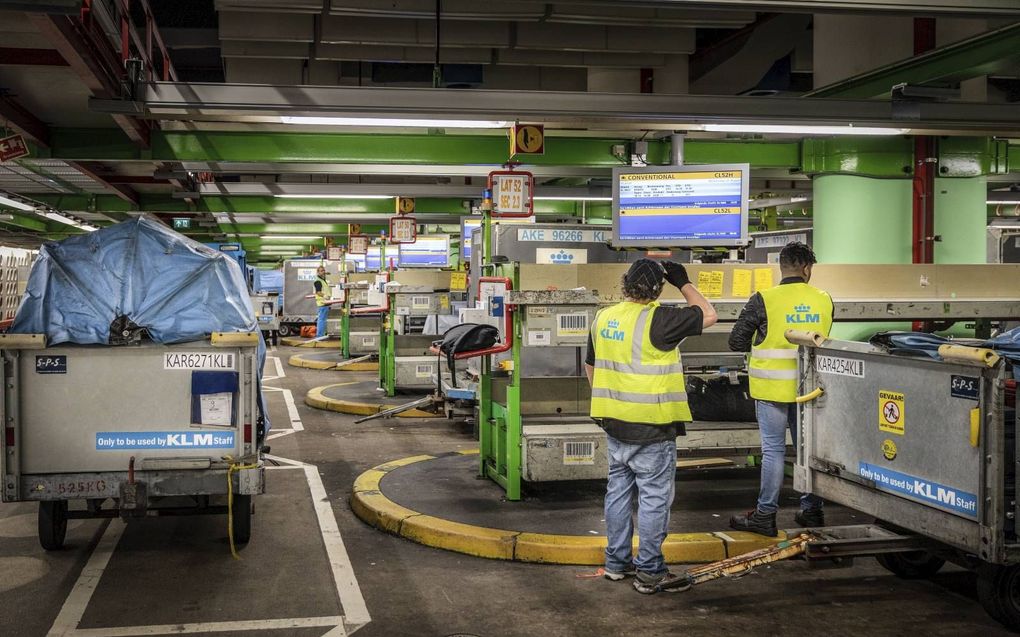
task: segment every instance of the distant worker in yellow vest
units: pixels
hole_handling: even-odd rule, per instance
[[[782,280],[778,286],[760,291],[750,298],[734,325],[729,340],[729,347],[735,351],[749,351],[748,369],[750,393],[756,402],[756,413],[760,432],[762,456],[759,498],[755,509],[730,518],[731,528],[772,537],[778,534],[776,522],[779,496],[783,481],[787,429],[791,434],[795,446],[797,438],[797,405],[794,400],[798,394],[797,347],[785,339],[787,329],[809,330],[828,336],[832,324],[833,304],[829,294],[808,284],[816,258],[811,248],[799,241],[784,246],[779,258]],[[795,516],[796,524],[803,528],[824,526],[823,501],[816,496],[804,493],[800,499],[800,510]]]
[[[314,282],[314,293],[317,309],[316,338],[326,336],[327,330],[327,320],[330,307],[328,303],[332,296],[331,287],[327,279],[327,271],[325,267],[320,265],[317,270],[317,277]]]
[[[609,466],[605,513],[608,544],[606,549],[604,576],[616,582],[635,575],[634,588],[645,595],[678,587],[682,580],[667,570],[661,548],[668,531],[670,510],[674,498],[676,462],[676,435],[686,435],[685,424],[691,420],[681,359],[677,348],[684,338],[698,335],[718,320],[714,308],[691,283],[683,265],[640,258],[629,269],[621,283],[626,300],[598,312],[589,336],[585,369],[592,387],[591,416],[607,433]],[[661,306],[657,301],[667,281],[679,289],[687,303],[686,307]],[[637,527],[640,544],[636,558],[632,555],[633,524],[632,502],[636,492],[638,504]]]

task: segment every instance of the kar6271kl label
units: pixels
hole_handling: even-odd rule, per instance
[[[164,368],[168,370],[235,370],[235,355],[231,353],[172,352],[165,352],[164,357]]]

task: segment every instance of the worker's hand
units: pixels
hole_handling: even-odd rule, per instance
[[[685,267],[681,264],[670,261],[665,261],[661,263],[665,269],[665,280],[679,289],[691,282]]]

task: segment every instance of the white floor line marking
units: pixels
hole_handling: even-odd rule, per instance
[[[305,473],[310,489],[323,540],[332,571],[334,581],[345,618],[345,624],[351,633],[370,622],[371,618],[338,527],[330,502],[316,466],[305,466]]]
[[[117,545],[124,532],[125,524],[118,520],[111,520],[85,565],[46,637],[61,637],[72,635],[80,622]]]
[[[277,377],[280,378],[286,377],[285,371],[281,361],[279,357],[273,357],[276,369]]]
[[[282,464],[301,468],[313,466],[298,460],[290,459],[268,454],[263,457],[268,460],[278,462]]]
[[[288,389],[284,389],[283,392],[284,398],[291,421],[291,426],[296,431],[303,431],[304,428],[293,397],[293,393]]]
[[[264,392],[269,391],[277,392],[281,392],[285,391],[281,388],[265,385],[264,384],[262,388]]]
[[[343,626],[343,616],[325,616],[320,617],[212,622],[105,628],[83,629],[74,632],[75,637],[127,637],[151,635],[184,634],[265,630],[279,630],[297,628],[332,627]],[[335,628],[326,635],[346,635],[346,632],[334,633]]]
[[[266,440],[271,441],[275,439],[294,434],[296,432],[292,429],[287,429],[285,430],[275,430],[267,436]]]
[[[347,631],[344,624],[340,624],[325,633],[322,637],[345,637],[351,633]],[[354,632],[363,626],[359,626],[354,628],[351,632]]]

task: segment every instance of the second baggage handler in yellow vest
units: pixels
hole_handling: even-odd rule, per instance
[[[828,336],[832,324],[833,304],[829,294],[808,284],[816,258],[811,248],[796,241],[783,247],[779,259],[783,279],[778,286],[760,291],[750,298],[734,325],[729,341],[730,348],[735,351],[750,351],[748,366],[750,395],[754,398],[761,439],[762,459],[759,497],[755,509],[730,518],[730,527],[772,537],[777,535],[776,519],[779,495],[783,482],[787,429],[796,445],[797,406],[795,399],[798,393],[797,347],[785,339],[786,329],[809,330]],[[805,493],[800,500],[800,510],[794,517],[800,527],[824,527],[822,499]]]
[[[330,308],[329,302],[332,297],[331,287],[327,279],[327,269],[323,266],[319,266],[317,270],[317,276],[313,284],[315,300],[317,309],[316,337],[319,338],[325,336],[327,332],[327,320]]]
[[[597,313],[589,338],[585,369],[592,386],[591,416],[606,430],[609,466],[605,513],[608,544],[605,556],[604,577],[615,582],[635,575],[634,588],[643,594],[659,593],[683,582],[667,570],[661,548],[668,531],[670,508],[674,499],[676,460],[676,436],[685,434],[684,423],[691,420],[681,360],[677,348],[684,338],[697,335],[717,321],[716,311],[691,283],[684,267],[676,263],[639,259],[629,269],[621,283],[626,300]],[[660,306],[657,301],[666,281],[677,287],[687,302],[687,307]],[[633,524],[632,502],[636,492],[638,504],[637,525],[639,548],[636,557],[632,555]]]

